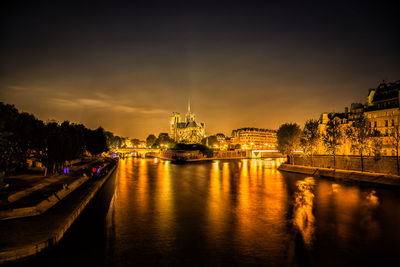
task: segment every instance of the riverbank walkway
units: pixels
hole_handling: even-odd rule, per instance
[[[87,165],[92,166],[101,164],[106,170],[103,176],[90,178],[85,175],[79,177],[79,169],[71,176],[59,175],[47,178],[39,175],[26,175],[15,177],[8,177],[5,181],[11,185],[0,193],[0,215],[12,214],[14,210],[31,210],[43,203],[49,203],[56,202],[43,212],[37,214],[27,214],[27,216],[19,216],[15,218],[3,218],[0,222],[0,264],[13,261],[35,255],[45,249],[54,246],[62,237],[82,211],[112,173],[116,167],[115,161],[110,161],[104,162],[94,161]],[[67,192],[66,196],[61,195],[63,190]]]

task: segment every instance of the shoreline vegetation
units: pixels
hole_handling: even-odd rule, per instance
[[[61,123],[54,121],[45,122],[36,118],[34,115],[24,112],[19,112],[14,106],[0,102],[0,152],[0,172],[3,177],[11,173],[35,171],[29,168],[29,162],[35,166],[37,171],[44,171],[44,176],[63,172],[64,168],[70,166],[72,162],[80,159],[84,157],[96,157],[108,151],[107,139],[103,128],[99,127],[94,130],[88,128],[81,124],[70,123],[68,120]]]

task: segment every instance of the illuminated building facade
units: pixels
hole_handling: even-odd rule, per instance
[[[218,142],[220,143],[224,143],[226,139],[226,136],[222,133],[217,133],[216,136]]]
[[[326,126],[329,120],[336,118],[340,120],[341,127],[344,134],[344,129],[352,124],[353,121],[363,115],[369,119],[372,128],[378,130],[382,136],[381,138],[382,144],[381,154],[385,156],[392,156],[396,155],[393,139],[395,128],[399,126],[400,118],[400,101],[400,81],[392,83],[381,83],[377,88],[371,89],[369,91],[366,104],[354,103],[351,106],[350,113],[346,107],[344,113],[321,113],[319,129],[321,134],[325,133]],[[343,143],[338,149],[337,155],[357,155],[357,151],[351,151],[351,145],[347,138],[344,138]],[[326,154],[325,148],[321,141],[316,153],[320,154]]]
[[[340,126],[343,136],[345,133],[345,129],[352,123],[349,119],[351,113],[349,113],[347,108],[346,108],[344,113],[322,113],[320,117],[319,124],[319,131],[321,135],[321,136],[326,133],[326,128],[329,121],[335,119],[339,121]],[[347,140],[342,140],[342,145],[338,147],[336,154],[339,155],[350,155],[352,154],[350,142],[346,141]],[[322,141],[321,139],[317,147],[317,153],[315,154],[318,154],[322,155],[327,154],[326,149]]]
[[[375,89],[370,89],[368,96],[368,101],[365,113],[365,116],[371,121],[371,127],[379,131],[382,136],[382,155],[389,156],[395,156],[396,154],[393,137],[395,130],[399,127],[400,117],[399,105],[400,99],[399,95],[400,93],[400,81],[393,83],[382,83]]]
[[[231,138],[226,136],[222,133],[217,133],[216,136],[217,140],[219,144],[219,149],[222,150],[228,150],[230,147],[231,142]]]
[[[170,123],[170,136],[175,142],[182,143],[192,144],[201,143],[201,141],[205,136],[205,124],[196,122],[195,115],[191,112],[190,107],[190,101],[188,104],[188,111],[185,117],[185,121],[181,121],[181,117],[179,113],[173,112]]]
[[[276,149],[277,145],[277,138],[276,131],[274,130],[258,128],[241,128],[232,131],[232,137],[231,139],[232,145],[239,145],[245,149]]]

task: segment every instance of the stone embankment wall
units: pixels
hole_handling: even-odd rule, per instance
[[[357,182],[378,184],[383,185],[400,186],[400,177],[396,175],[386,174],[373,173],[353,171],[327,168],[313,167],[304,166],[296,165],[283,164],[278,167],[280,171],[297,173],[312,176],[318,176],[329,177],[333,178],[337,180]]]
[[[367,172],[382,173],[393,174],[397,175],[397,164],[396,157],[391,157],[385,156],[378,159],[373,158],[375,157],[364,157],[364,171]],[[361,171],[361,161],[359,156],[336,156],[336,168],[339,169],[348,170]],[[312,166],[316,167],[327,168],[333,168],[334,166],[333,156],[318,155],[313,157],[313,162]],[[310,157],[301,155],[296,155],[294,158],[294,165],[311,166],[311,161]]]
[[[163,159],[170,160],[195,161],[209,160],[226,159],[233,159],[256,158],[285,158],[281,153],[272,152],[268,152],[253,150],[245,150],[223,151],[210,151],[213,153],[208,154],[204,154],[198,150],[189,151],[177,150],[165,150],[160,153],[159,157]]]

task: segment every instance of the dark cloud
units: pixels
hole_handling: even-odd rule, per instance
[[[191,99],[197,118],[205,122],[207,133],[224,132],[228,134],[232,129],[247,126],[274,128],[287,121],[295,121],[300,123],[325,111],[341,110],[354,101],[365,101],[368,89],[377,85],[382,79],[397,80],[400,76],[399,30],[396,26],[395,8],[383,2],[374,5],[345,2],[326,5],[297,4],[263,4],[245,1],[241,3],[226,2],[217,4],[203,1],[195,5],[184,2],[178,4],[166,3],[158,4],[74,2],[13,1],[13,6],[3,9],[0,75],[0,99],[45,119],[67,120],[81,122],[91,127],[102,126],[121,135],[144,138],[148,134],[168,131],[169,112],[178,111],[185,112],[187,100]]]

